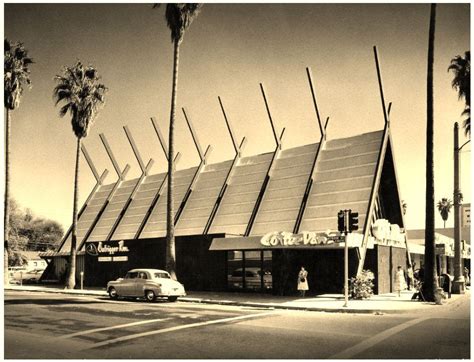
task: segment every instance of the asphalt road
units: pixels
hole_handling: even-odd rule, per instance
[[[430,315],[417,313],[396,315],[353,314],[277,310],[187,303],[128,301],[112,301],[102,298],[43,293],[7,291],[5,295],[4,318],[5,358],[14,359],[110,359],[234,359],[257,359],[262,358],[283,359],[422,359],[442,358],[451,359],[470,358],[470,298],[463,298],[440,308]]]

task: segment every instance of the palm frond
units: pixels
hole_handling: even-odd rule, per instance
[[[176,41],[181,42],[183,38],[185,32],[192,22],[197,16],[203,4],[191,3],[193,4],[178,4],[167,4],[165,15],[169,29],[171,30],[171,41],[174,42]]]
[[[4,104],[6,108],[12,110],[18,107],[25,86],[31,86],[29,65],[34,63],[32,59],[28,55],[28,51],[21,42],[14,43],[5,38],[4,41]]]

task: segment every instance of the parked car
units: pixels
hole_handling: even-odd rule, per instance
[[[9,279],[11,284],[18,284],[22,283],[26,284],[31,283],[38,283],[44,270],[45,269],[31,269],[29,270],[25,267],[9,267]]]
[[[124,278],[119,278],[113,281],[109,281],[107,285],[107,291],[111,299],[116,299],[119,297],[144,297],[147,301],[151,302],[155,300],[159,297],[165,297],[172,302],[176,301],[178,297],[186,295],[185,290],[183,285],[177,281],[172,279],[170,275],[167,271],[156,269],[134,269],[127,272]]]
[[[246,267],[245,270],[245,283],[246,289],[261,290],[262,272],[263,274],[263,289],[272,289],[272,276],[271,272],[267,270],[263,271],[257,267]],[[228,278],[228,283],[230,288],[243,289],[243,278],[244,272],[242,268],[236,268]]]

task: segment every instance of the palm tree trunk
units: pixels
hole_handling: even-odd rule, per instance
[[[427,82],[427,122],[426,145],[426,193],[425,197],[426,205],[425,234],[425,268],[423,289],[423,293],[427,301],[436,301],[437,291],[438,286],[436,269],[435,248],[435,237],[434,233],[435,227],[434,174],[433,145],[434,124],[433,107],[433,75],[434,53],[435,28],[436,16],[436,4],[431,4],[429,35],[428,61]]]
[[[5,153],[5,181],[4,216],[4,285],[7,285],[9,282],[8,263],[9,257],[9,229],[10,207],[10,195],[9,191],[10,187],[10,146],[11,122],[11,111],[6,107],[6,120]]]
[[[168,168],[168,179],[167,202],[167,225],[166,248],[166,269],[170,274],[173,279],[176,279],[176,266],[175,243],[174,210],[174,134],[175,118],[177,98],[178,84],[179,51],[180,43],[178,39],[174,41],[174,59],[173,70],[172,93],[170,117],[169,134]]]
[[[81,137],[77,138],[76,162],[75,166],[74,187],[73,213],[73,217],[72,234],[70,255],[66,285],[66,289],[74,289],[75,285],[76,264],[77,250],[76,251],[77,243],[77,222],[78,218],[77,213],[78,208],[79,180],[79,165],[80,157],[81,141]]]

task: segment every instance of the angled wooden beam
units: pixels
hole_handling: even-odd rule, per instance
[[[235,170],[236,165],[239,163],[243,150],[247,142],[244,136],[236,152],[234,159],[230,167],[218,196],[212,210],[208,220],[203,231],[203,234],[207,234],[209,232],[210,228],[220,206],[222,200],[228,187],[230,180]]]
[[[155,118],[153,117],[151,117],[151,121],[155,131],[157,135],[163,151],[166,158],[167,161],[168,159],[168,148],[164,137]]]
[[[375,60],[377,75],[381,100],[385,123],[389,123],[389,119],[387,111],[385,104],[385,101],[383,89],[383,85],[380,68],[378,58],[377,48],[375,45],[373,48]]]
[[[315,91],[313,86],[312,73],[311,68],[307,67],[306,70],[309,84],[312,96],[313,103],[315,110],[320,130],[321,135],[324,135],[326,127],[323,128],[317,104]]]
[[[179,207],[175,214],[174,219],[174,224],[177,225],[180,217],[185,207],[190,196],[193,191],[201,173],[203,169],[207,162],[207,160],[212,150],[211,144],[210,146],[209,144],[195,173],[191,182]]]
[[[80,218],[87,207],[100,186],[102,185],[109,171],[106,168],[97,181],[89,195],[79,211],[78,216],[78,220],[79,222]],[[72,225],[71,225],[65,234],[58,247],[55,251],[61,251],[62,248],[72,231]]]
[[[249,236],[251,232],[253,226],[261,204],[265,195],[265,192],[267,188],[268,184],[270,180],[273,175],[275,165],[275,161],[279,158],[281,151],[281,146],[285,130],[284,127],[279,138],[269,166],[267,170],[267,173],[261,188],[255,204],[244,234],[244,236]]]
[[[135,197],[138,191],[144,180],[148,174],[154,163],[153,159],[150,159],[148,163],[142,171],[142,173],[140,177],[135,185],[133,190],[126,202],[119,215],[115,221],[106,239],[108,242],[112,238],[114,234],[125,214],[128,208]]]
[[[138,239],[143,231],[153,211],[165,188],[165,186],[167,182],[168,173],[166,172],[162,182],[161,183],[144,217],[134,237],[134,239]],[[180,152],[177,152],[174,159],[174,165],[176,166],[179,161],[181,157],[181,156]]]
[[[191,134],[199,156],[201,160],[205,159],[204,153],[203,152],[199,141],[193,124],[191,121],[185,108],[183,106],[182,111],[183,113],[188,126]]]
[[[315,157],[312,164],[310,173],[302,200],[293,231],[294,233],[298,233],[305,213],[308,200],[310,195],[313,188],[314,182],[316,176],[317,168],[317,163],[319,156],[321,152],[326,146],[326,136],[327,134],[326,129],[328,125],[329,121],[329,117],[327,117],[326,122],[324,126],[324,131],[321,132],[320,140],[316,152]]]
[[[107,140],[104,134],[103,133],[99,134],[99,135],[102,142],[106,151],[119,178],[119,180],[123,180],[125,170],[122,172]],[[130,167],[127,163],[126,168],[128,167],[129,168]]]
[[[100,177],[94,164],[84,144],[81,145],[81,150],[86,160],[86,161],[90,168],[97,182],[99,181]]]
[[[265,93],[264,87],[262,83],[260,83],[260,87],[264,101],[266,109],[270,122],[275,142],[280,149],[281,147],[281,140],[277,135],[273,120],[271,114],[267,99]]]
[[[238,153],[239,151],[239,146],[238,146],[234,131],[233,130],[232,126],[229,121],[226,114],[223,104],[221,100],[220,96],[218,96],[219,103],[225,120],[227,128],[229,132],[232,142],[235,152]]]
[[[143,174],[145,171],[146,167],[140,154],[133,137],[128,127],[129,126],[123,126],[126,135],[130,145],[137,160],[140,168]]]

